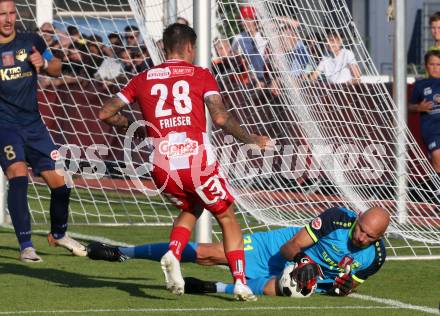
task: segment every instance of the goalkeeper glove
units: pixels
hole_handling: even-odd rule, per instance
[[[337,277],[336,277],[334,282],[333,283],[333,287],[330,289],[329,294],[339,296],[346,296],[351,293],[352,289],[353,291],[354,283],[353,278],[351,273],[342,273]]]
[[[303,253],[298,253],[294,258],[294,262],[296,262],[297,266],[292,273],[294,278],[301,289],[306,289],[311,290],[317,284],[318,277],[322,276],[322,271],[319,265],[310,258],[310,257]]]

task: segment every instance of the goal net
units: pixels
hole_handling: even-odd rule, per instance
[[[435,195],[440,188],[440,181],[415,138],[405,124],[398,121],[397,109],[390,95],[389,88],[377,79],[378,74],[358,32],[345,2],[341,0],[251,1],[218,1],[212,1],[216,22],[211,31],[217,37],[213,43],[213,69],[226,106],[248,132],[267,135],[276,141],[276,151],[255,152],[214,128],[212,137],[224,174],[228,177],[237,202],[237,211],[245,231],[270,229],[276,226],[303,225],[328,207],[344,206],[360,212],[372,206],[383,206],[390,212],[392,220],[387,237],[389,255],[440,255],[440,199]],[[50,24],[39,29],[64,63],[62,79],[40,78],[40,110],[55,142],[62,146],[73,186],[70,223],[170,225],[177,212],[161,195],[150,194],[154,190],[149,173],[149,146],[128,141],[113,129],[99,122],[97,115],[99,108],[135,74],[164,60],[160,39],[166,20],[163,1],[119,0],[110,1],[94,0],[90,1],[53,1],[55,35],[51,35]],[[34,177],[29,192],[29,202],[35,222],[47,222],[49,194],[39,178]],[[17,1],[21,26],[29,30],[35,21],[35,1]],[[323,61],[339,46],[344,52],[349,67],[330,70]],[[177,15],[192,20],[192,1],[178,1]],[[136,105],[124,111],[134,119],[141,119],[139,109]],[[139,178],[133,176],[136,172],[143,175]],[[74,27],[83,35],[77,35]]]

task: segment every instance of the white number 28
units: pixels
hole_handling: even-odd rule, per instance
[[[192,102],[189,96],[189,86],[188,82],[184,80],[181,80],[174,83],[172,87],[172,92],[174,99],[174,106],[177,113],[182,115],[190,113],[192,110]],[[151,91],[151,95],[159,95],[159,99],[156,105],[155,112],[155,116],[158,117],[170,116],[172,113],[172,109],[163,109],[168,95],[168,87],[164,84],[159,83],[152,86]]]

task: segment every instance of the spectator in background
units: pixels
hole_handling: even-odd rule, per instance
[[[296,77],[303,75],[305,72],[307,67],[312,64],[312,61],[308,50],[304,44],[298,37],[296,32],[291,24],[285,24],[281,26],[281,30],[282,34],[286,36],[285,39],[284,45],[286,52],[286,57],[289,63],[291,73]]]
[[[67,80],[68,83],[73,81],[74,82],[76,81],[76,77],[83,78],[88,78],[93,76],[96,71],[96,68],[92,59],[88,51],[87,46],[79,43],[74,43],[69,46],[65,59],[63,61],[62,72],[65,77],[70,77],[75,80]]]
[[[93,35],[89,36],[88,40],[85,42],[89,50],[92,55],[93,59],[97,62],[98,66],[101,64],[103,56],[106,56],[113,57],[113,53],[112,49],[103,44],[103,38],[100,36],[95,34],[91,34]]]
[[[428,74],[428,78],[423,79],[416,81],[411,99],[408,106],[409,112],[420,112],[421,128],[423,142],[427,145],[430,157],[432,161],[432,165],[439,178],[440,176],[440,97],[440,50],[430,50],[425,56],[425,67]],[[440,191],[437,187],[437,198],[440,202]]]
[[[48,22],[45,22],[40,26],[39,31],[40,34],[44,40],[46,44],[50,47],[54,47],[57,43],[54,36],[55,32],[55,30],[52,24]]]
[[[123,70],[126,74],[129,77],[136,74],[136,70],[135,66],[132,61],[130,50],[123,48],[117,50],[117,57],[121,63],[123,67]]]
[[[176,23],[185,25],[189,26],[189,21],[183,17],[178,17],[177,16]]]
[[[142,42],[141,38],[140,37],[140,33],[138,27],[131,25],[129,25],[124,28],[125,39],[127,48],[128,47],[139,47]]]
[[[68,26],[67,28],[67,32],[73,42],[77,42],[83,44],[87,43],[86,42],[83,37],[81,33],[79,31],[77,27],[73,26]]]
[[[237,35],[234,39],[232,46],[233,51],[235,54],[242,55],[247,59],[248,66],[250,67],[252,77],[258,87],[265,87],[265,65],[264,56],[266,47],[268,42],[259,31],[256,19],[256,11],[254,7],[248,6],[244,6],[240,8],[240,15],[243,20],[241,24],[243,31]]]
[[[120,34],[116,33],[111,33],[108,35],[108,39],[113,49],[117,47],[121,48],[122,46],[123,48],[123,43]]]
[[[165,53],[163,41],[164,40],[161,39],[157,40],[155,44],[162,56],[165,56]]]
[[[343,48],[341,38],[337,32],[330,32],[327,36],[327,44],[330,51],[330,56],[323,58],[319,64],[317,70],[312,73],[311,78],[312,80],[316,80],[322,74],[324,74],[328,82],[335,84],[347,83],[351,83],[355,84],[360,82],[361,73],[353,52],[347,49]]]
[[[227,39],[218,39],[214,41],[214,46],[217,56],[218,57],[212,59],[212,70],[215,76],[222,75],[228,76],[231,82],[226,82],[234,84],[240,82],[247,84],[247,76],[243,73],[245,73],[245,69],[242,58],[241,56],[234,56],[232,50],[230,43]],[[220,80],[220,84],[226,84],[225,80]],[[226,87],[221,87],[222,89]]]
[[[136,73],[139,73],[154,66],[152,60],[149,55],[147,48],[143,46],[139,48],[133,48],[131,51],[131,55],[132,61],[136,71]]]
[[[435,42],[433,46],[429,49],[432,50],[440,50],[440,11],[437,12],[430,16],[429,22],[431,30],[432,35]]]

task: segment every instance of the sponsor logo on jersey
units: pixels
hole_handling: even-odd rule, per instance
[[[17,51],[16,55],[16,59],[22,62],[24,62],[26,59],[28,55],[27,54],[26,49],[21,49]]]
[[[423,93],[424,93],[425,96],[428,95],[432,94],[432,88],[430,87],[426,87],[428,88],[425,88]]]
[[[352,264],[353,262],[353,258],[352,258],[348,256],[344,256],[338,264],[338,267],[343,268],[347,267],[347,266]]]
[[[169,67],[165,67],[167,68],[158,68],[152,69],[147,72],[147,80],[161,79],[165,79],[170,78],[171,71],[170,71]]]
[[[311,225],[313,229],[314,228],[315,230],[319,230],[320,229],[322,225],[322,221],[321,218],[317,217],[312,221]]]
[[[3,81],[7,81],[12,80],[19,79],[32,76],[32,71],[24,72],[22,72],[21,67],[17,66],[19,67],[14,67],[10,68],[0,69],[0,79]]]
[[[2,64],[4,67],[8,67],[13,66],[15,62],[14,59],[13,51],[9,51],[7,52],[3,52],[2,55]]]
[[[52,152],[51,150],[50,156],[52,160],[56,161],[60,159],[60,154],[58,150],[53,150]]]
[[[168,158],[185,157],[193,156],[198,154],[198,142],[187,138],[184,142],[180,143],[174,143],[170,144],[169,141],[162,141],[159,145],[159,152],[163,155],[167,156]]]
[[[147,80],[156,80],[165,79],[182,76],[193,76],[194,74],[194,69],[193,67],[181,66],[167,66],[169,67],[162,68],[158,68],[152,69],[147,72]]]
[[[172,66],[168,67],[171,69],[171,77],[186,76],[193,76],[194,74],[194,67],[180,66]]]

